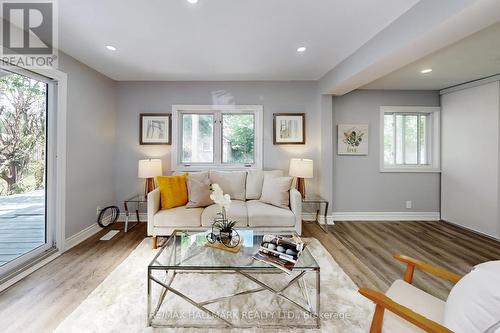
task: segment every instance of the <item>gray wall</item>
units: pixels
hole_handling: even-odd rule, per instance
[[[440,182],[440,174],[418,173],[379,173],[379,164],[380,106],[440,106],[439,95],[437,91],[395,91],[357,90],[345,95],[333,98],[333,211],[338,212],[401,212],[406,211],[439,212]],[[337,124],[352,123],[369,124],[369,154],[365,156],[339,156],[336,151],[337,137]],[[413,200],[413,209],[406,209],[406,200]]]
[[[66,237],[70,237],[96,222],[96,207],[114,203],[112,158],[114,149],[115,127],[115,82],[71,57],[59,52],[59,69],[68,74],[67,119],[66,219]]]
[[[146,157],[162,158],[164,174],[170,172],[170,146],[139,146],[139,114],[147,112],[160,113],[170,113],[172,104],[256,104],[264,106],[264,168],[288,170],[290,157],[312,158],[315,162],[315,173],[318,174],[320,163],[321,118],[318,108],[317,82],[300,81],[302,82],[117,82],[117,120],[113,178],[116,200],[120,205],[125,198],[142,191],[143,181],[137,178],[137,161]],[[306,112],[306,145],[272,145],[272,114],[279,112]],[[318,179],[307,183],[311,192],[317,188]]]
[[[497,81],[491,83],[443,94],[441,98],[442,104],[442,219],[496,238],[500,238],[499,207],[499,153],[500,85]]]

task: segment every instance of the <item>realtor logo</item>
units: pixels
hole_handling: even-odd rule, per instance
[[[57,37],[55,4],[52,0],[38,1],[14,1],[0,1],[1,5],[2,28],[1,37],[2,48],[1,49],[1,60],[7,63],[23,67],[40,68],[52,68],[56,67],[57,54]]]

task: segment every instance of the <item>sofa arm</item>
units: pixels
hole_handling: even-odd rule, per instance
[[[297,189],[293,188],[289,191],[290,197],[290,208],[293,213],[295,217],[296,221],[295,229],[299,235],[301,234],[302,224],[302,197],[300,193]]]
[[[154,228],[153,220],[154,216],[160,209],[160,192],[159,188],[156,188],[156,189],[150,192],[147,197],[147,223],[148,235],[150,236],[154,236],[153,233],[153,226]]]

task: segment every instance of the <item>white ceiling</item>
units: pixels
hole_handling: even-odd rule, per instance
[[[376,80],[361,89],[379,89],[438,90],[500,73],[500,22],[489,27],[425,57],[413,63],[395,71],[388,75]],[[432,68],[433,72],[423,75],[420,71],[427,68]]]
[[[59,0],[59,21],[60,49],[100,72],[116,80],[317,80],[419,1],[417,0],[200,0],[195,6],[184,0],[150,0],[146,1],[120,0]],[[296,52],[297,46],[307,46],[307,52],[300,54]],[[115,45],[118,51],[112,52],[105,49],[108,44]]]

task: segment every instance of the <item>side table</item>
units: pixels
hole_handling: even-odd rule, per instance
[[[135,211],[137,222],[130,229],[131,229],[137,225],[140,221],[139,214],[139,209],[141,204],[147,204],[147,197],[142,194],[138,194],[124,201],[125,215],[125,226],[124,230],[125,232],[129,231],[128,226],[130,214],[129,205],[133,206],[135,207]]]
[[[327,227],[327,217],[329,204],[328,200],[325,199],[318,195],[307,195],[303,198],[302,199],[302,203],[309,204],[315,204],[316,206],[315,221],[326,234],[328,232]],[[321,224],[319,220],[320,214],[323,215],[324,219],[324,224]],[[321,214],[321,210],[322,206],[324,209],[322,213]]]

